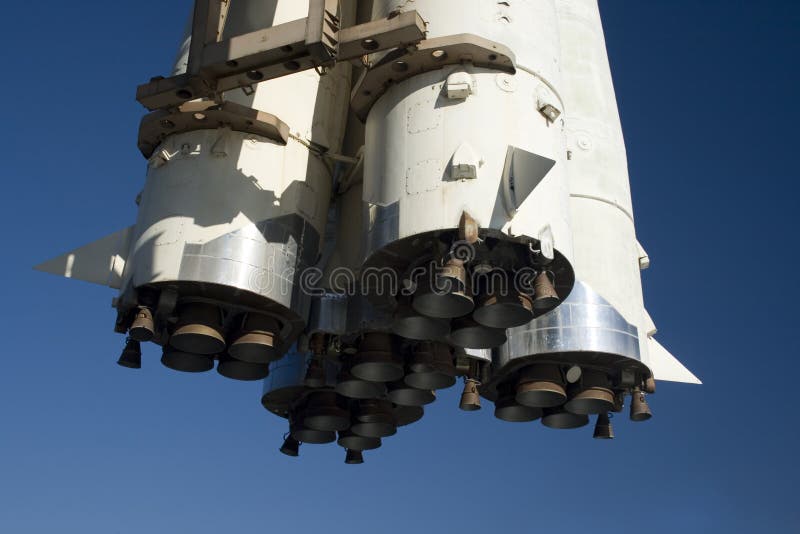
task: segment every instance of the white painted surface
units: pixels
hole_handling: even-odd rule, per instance
[[[456,227],[462,212],[466,211],[483,227],[501,229],[510,234],[536,237],[549,225],[556,249],[571,258],[571,231],[569,225],[568,188],[564,171],[565,150],[560,122],[551,123],[538,111],[537,103],[544,92],[559,104],[558,36],[553,0],[499,2],[482,0],[422,0],[414,1],[380,0],[375,3],[373,17],[384,17],[394,10],[417,10],[427,23],[429,39],[467,32],[508,45],[516,56],[518,67],[516,76],[471,66],[453,66],[419,75],[393,85],[375,104],[367,119],[364,167],[364,200],[374,206],[397,206],[398,239],[429,231]],[[504,206],[502,176],[509,145],[555,161],[555,165],[513,214]],[[446,80],[454,81],[450,98]]]
[[[307,143],[315,143],[338,153],[343,138],[350,83],[350,66],[342,63],[324,77],[311,70],[254,85],[255,93],[249,96],[240,90],[227,92],[225,99],[276,115],[289,126],[291,137],[286,147],[255,135],[222,129],[199,130],[169,137],[157,151],[165,151],[170,157],[165,165],[150,165],[140,207],[132,253],[132,269],[125,274],[136,286],[148,283],[178,280],[185,244],[205,244],[237,231],[247,235],[258,247],[266,241],[255,226],[258,222],[298,213],[323,236],[330,194],[331,176],[325,161],[308,150]],[[291,0],[260,2],[256,0],[238,0],[231,8],[225,34],[231,35],[306,17],[308,3]],[[174,71],[179,72],[185,69],[187,47],[184,43]],[[247,258],[232,254],[231,261],[247,263]],[[352,11],[352,2],[345,2],[346,8]]]
[[[131,226],[88,244],[36,266],[37,270],[101,285],[105,285],[117,289],[121,287],[122,275],[130,243],[133,227]]]
[[[588,284],[618,310],[627,321],[639,329],[641,361],[649,366],[657,379],[696,382],[696,378],[647,333],[655,331],[655,326],[644,308],[640,271],[649,265],[649,258],[637,240],[634,223],[625,147],[597,1],[593,0],[556,0],[561,49],[566,145],[571,154],[567,167],[571,200],[570,205],[574,250],[573,264],[577,278]]]
[[[653,338],[648,338],[649,352],[649,360],[647,363],[657,380],[661,380],[697,384],[703,383],[692,373],[676,358],[659,343]]]

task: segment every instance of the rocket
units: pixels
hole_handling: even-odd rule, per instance
[[[363,462],[363,453],[420,418],[439,390],[463,381],[460,409],[472,411],[491,401],[496,418],[513,422],[539,421],[549,428],[578,428],[595,419],[594,438],[613,438],[610,417],[628,408],[631,421],[644,421],[653,416],[646,400],[658,381],[700,382],[655,339],[656,328],[644,306],[640,273],[651,261],[636,236],[624,144],[597,0],[197,0],[172,74],[138,86],[136,99],[147,109],[139,128],[138,146],[148,166],[135,224],[38,266],[39,270],[114,287],[115,330],[126,337],[119,365],[141,368],[141,342],[161,346],[163,366],[182,372],[216,372],[235,381],[263,380],[262,406],[287,421],[288,432],[280,452],[296,457],[300,444],[339,443],[349,464]]]

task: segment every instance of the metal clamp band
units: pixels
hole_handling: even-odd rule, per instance
[[[150,110],[172,108],[194,99],[203,98],[215,99],[221,93],[320,66],[330,66],[339,61],[351,60],[376,51],[408,46],[423,39],[425,35],[425,23],[415,10],[392,17],[341,29],[338,18],[334,15],[336,0],[309,0],[309,14],[307,18],[288,22],[219,41],[218,21],[220,10],[217,0],[196,0],[198,8],[195,12],[189,61],[187,73],[166,78],[157,77],[137,88],[137,100]]]
[[[138,140],[138,147],[145,158],[150,158],[156,149],[168,135],[204,129],[213,129],[225,126],[237,131],[255,134],[285,145],[289,136],[289,126],[276,116],[231,102],[221,104],[211,101],[194,101],[183,104],[176,111],[159,110],[144,116],[140,124]]]
[[[364,71],[352,90],[351,97],[351,106],[359,118],[364,122],[373,105],[390,86],[414,76],[450,65],[468,63],[478,67],[494,69],[512,74],[516,72],[514,55],[510,49],[503,45],[472,34],[458,34],[449,36],[424,40],[413,48],[392,50]]]

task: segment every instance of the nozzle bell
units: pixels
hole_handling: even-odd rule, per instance
[[[303,425],[313,430],[324,431],[342,431],[346,429],[350,426],[350,414],[346,407],[345,400],[334,391],[320,391],[312,393],[308,396]]]
[[[352,450],[347,448],[346,453],[345,464],[363,464],[364,462],[363,455],[361,451]]]
[[[255,364],[267,364],[280,358],[281,354],[276,348],[277,342],[277,333],[281,330],[277,320],[270,317],[250,313],[245,320],[240,331],[229,347],[228,351],[231,356],[242,361]]]
[[[120,357],[117,362],[119,366],[135,369],[141,368],[141,353],[140,342],[134,339],[128,338]]]
[[[466,271],[461,260],[450,260],[437,272],[430,273],[432,280],[428,280],[415,292],[412,302],[412,307],[417,313],[434,318],[447,319],[464,316],[473,310],[474,304],[472,297],[468,293]]]
[[[480,324],[470,317],[463,317],[453,321],[452,328],[449,338],[452,344],[461,347],[466,347],[476,349],[486,349],[496,347],[506,342],[507,338],[505,329],[491,328]]]
[[[456,383],[456,372],[449,346],[439,343],[420,343],[414,350],[409,366],[412,371],[405,376],[405,382],[412,387],[425,390],[432,390],[448,388]]]
[[[282,453],[288,456],[295,457],[299,456],[299,450],[300,442],[298,441],[290,435],[287,434],[284,439],[283,443],[279,450]]]
[[[169,340],[170,345],[183,352],[195,354],[214,355],[224,352],[226,344],[222,331],[220,312],[216,306],[203,303],[190,303],[181,308],[177,326]]]
[[[614,435],[613,430],[608,413],[602,413],[598,415],[593,435],[593,439],[613,439]]]
[[[343,364],[337,376],[337,383],[335,387],[335,391],[342,396],[355,399],[365,399],[382,397],[386,392],[386,385],[380,382],[374,382],[360,379],[351,374],[349,366]]]
[[[536,408],[547,408],[559,406],[565,402],[567,397],[561,372],[557,365],[547,364],[534,364],[522,370],[518,382],[515,398],[520,405]]]
[[[405,338],[417,340],[428,340],[444,338],[450,332],[450,324],[448,319],[435,318],[422,315],[416,312],[408,303],[399,306],[392,323],[392,330],[395,334]]]
[[[475,411],[481,409],[480,398],[478,391],[478,383],[475,379],[467,378],[463,390],[460,401],[459,408],[464,411]]]
[[[547,408],[543,410],[542,425],[556,429],[572,429],[584,426],[589,423],[589,417],[586,415],[572,413],[560,408]]]
[[[387,382],[401,379],[404,375],[404,369],[402,361],[394,353],[392,339],[388,334],[373,332],[365,334],[359,345],[358,352],[352,357],[350,371],[352,375],[365,381]]]
[[[637,388],[632,391],[632,399],[630,411],[630,418],[632,421],[639,422],[646,421],[652,417],[652,413],[646,401],[644,392]]]
[[[161,362],[164,366],[177,371],[188,372],[205,372],[214,368],[214,360],[211,356],[203,355],[193,354],[180,351],[168,345],[164,347]]]
[[[473,318],[479,323],[488,327],[505,329],[523,325],[531,321],[533,316],[531,299],[526,295],[520,293],[506,292],[498,292],[489,295],[484,298],[480,306],[473,314]]]
[[[357,451],[371,450],[379,448],[381,445],[381,439],[379,438],[359,436],[350,430],[340,431],[338,434],[337,444],[346,449]]]
[[[321,361],[316,358],[312,358],[309,362],[306,371],[304,382],[305,386],[311,388],[323,388],[326,384],[325,370]]]
[[[559,304],[560,300],[552,282],[547,272],[542,272],[534,279],[534,292],[533,307],[536,312],[543,313],[554,308]]]
[[[541,417],[543,409],[521,405],[516,401],[514,383],[510,384],[502,384],[498,389],[498,397],[495,403],[494,415],[499,419],[509,422],[529,422]]]
[[[331,443],[336,440],[336,433],[332,431],[322,431],[311,429],[304,425],[303,422],[306,414],[302,411],[294,412],[290,417],[290,436],[300,443],[321,444]]]
[[[136,341],[145,342],[152,340],[154,336],[154,325],[153,314],[149,308],[143,306],[138,309],[137,314],[129,330],[129,336]]]

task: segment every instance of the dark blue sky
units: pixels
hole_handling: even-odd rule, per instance
[[[0,273],[3,298],[0,397],[0,533],[178,533],[314,531],[319,532],[547,532],[800,532],[797,388],[800,366],[797,342],[798,123],[798,70],[800,3],[792,1],[605,0],[601,4],[629,158],[638,234],[653,262],[644,275],[645,302],[659,329],[659,339],[706,383],[702,387],[662,383],[650,402],[656,417],[638,426],[620,416],[613,442],[591,440],[591,428],[559,432],[534,424],[501,423],[487,409],[470,414],[457,410],[457,387],[442,393],[423,420],[390,439],[361,466],[345,466],[338,446],[305,447],[301,459],[290,459],[276,452],[285,424],[259,407],[260,384],[235,383],[212,373],[193,377],[162,368],[154,347],[146,348],[144,368],[136,373],[115,365],[123,337],[113,333],[112,290],[34,272],[32,265],[130,224],[135,218],[134,197],[142,186],[145,167],[134,142],[142,109],[133,99],[136,84],[169,70],[190,1],[65,2],[52,0],[4,5],[2,148],[3,163],[2,224],[6,229]]]

